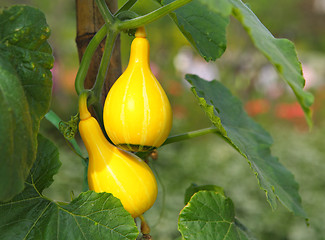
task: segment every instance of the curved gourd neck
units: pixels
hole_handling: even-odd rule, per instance
[[[89,113],[87,104],[88,94],[86,93],[82,93],[79,97],[79,112],[80,120],[84,120],[90,118],[91,116],[90,111]]]
[[[130,55],[129,64],[128,66],[130,67],[135,65],[136,64],[144,65],[149,67],[150,65],[149,60],[150,48],[149,43],[146,37],[145,33],[137,31],[136,36],[136,38],[132,41]]]
[[[87,150],[89,154],[92,154],[92,151],[100,151],[100,149],[104,148],[113,150],[116,147],[111,144],[108,141],[105,137],[96,119],[92,117],[89,111],[88,110],[87,103],[87,99],[88,95],[86,93],[82,93],[79,98],[79,111],[80,115],[79,130],[80,133]]]
[[[91,117],[84,120],[81,120],[79,124],[79,130],[84,143],[86,148],[89,155],[94,154],[95,151],[100,152],[109,150],[113,151],[116,147],[111,144],[105,137],[96,119],[92,117]]]

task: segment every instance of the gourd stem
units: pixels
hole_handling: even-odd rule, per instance
[[[123,30],[138,28],[139,27],[145,25],[154,21],[166,15],[175,10],[192,1],[193,0],[176,0],[174,1],[161,7],[154,11],[142,16],[128,20],[123,21],[118,23],[117,24],[118,29],[122,31]]]
[[[142,27],[138,27],[136,31],[135,36],[137,38],[146,38],[146,32],[144,26],[140,26]]]
[[[164,143],[163,142],[162,146],[165,145],[172,143],[181,141],[197,137],[205,135],[211,133],[218,133],[219,131],[217,128],[213,127],[209,128],[207,128],[198,130],[185,133],[168,137]]]
[[[141,233],[145,235],[151,234],[150,233],[150,228],[145,219],[143,216],[144,215],[140,215],[139,217],[141,221]]]
[[[106,23],[94,36],[89,43],[85,51],[81,61],[80,64],[76,77],[75,82],[75,89],[78,95],[79,95],[85,90],[84,86],[84,82],[87,74],[90,63],[91,63],[92,57],[97,48],[106,35],[107,33],[107,28]]]
[[[115,16],[124,11],[126,11],[130,9],[137,1],[138,0],[128,0],[115,14]]]
[[[51,110],[45,115],[45,118],[54,126],[58,129],[59,129],[59,125],[62,120],[60,118],[56,113]],[[82,156],[82,153],[80,148],[78,144],[75,139],[69,139],[71,140],[67,140],[71,145],[74,149],[77,155],[84,160],[85,164],[87,161],[87,159],[86,158]]]

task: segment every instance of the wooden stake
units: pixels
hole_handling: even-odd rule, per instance
[[[76,0],[77,31],[76,41],[79,55],[79,60],[81,60],[87,46],[89,42],[97,31],[104,25],[104,21],[102,17],[94,0]],[[114,49],[112,54],[111,59],[109,70],[105,80],[102,95],[102,104],[104,104],[105,98],[110,88],[116,80],[122,73],[121,68],[120,41],[119,36],[115,43]],[[93,85],[95,81],[97,73],[100,64],[102,53],[103,55],[104,43],[105,41],[103,40],[94,55],[88,71],[85,81],[85,88],[90,89]],[[109,8],[113,14],[117,9],[117,0],[106,0]]]

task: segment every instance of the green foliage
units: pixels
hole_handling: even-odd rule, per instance
[[[52,83],[50,70],[53,64],[53,58],[50,47],[46,40],[49,37],[50,31],[42,12],[30,7],[22,7],[16,6],[3,11],[0,16],[0,21],[2,25],[0,32],[0,92],[1,104],[0,113],[0,148],[2,156],[1,160],[0,181],[0,200],[8,200],[18,193],[23,189],[24,181],[28,174],[36,157],[37,143],[37,134],[39,129],[40,121],[48,110],[50,101]]]
[[[0,221],[1,238],[6,239],[102,239],[104,235],[109,239],[136,239],[138,232],[134,222],[130,214],[123,207],[119,200],[108,193],[97,193],[90,191],[81,194],[69,204],[63,203],[58,203],[48,199],[42,195],[42,191],[46,188],[50,186],[53,181],[53,175],[57,173],[60,166],[58,149],[47,139],[39,135],[38,140],[39,146],[36,160],[25,184],[25,188],[23,192],[14,197],[10,202],[0,203],[0,210],[2,214]]]
[[[293,175],[279,162],[277,158],[273,157],[270,152],[270,147],[272,143],[272,138],[263,128],[247,115],[243,108],[241,103],[238,99],[231,95],[230,91],[217,81],[208,82],[195,75],[187,75],[186,78],[193,86],[192,90],[204,111],[205,111],[212,122],[219,130],[219,134],[237,150],[241,154],[248,160],[250,165],[256,176],[261,187],[266,193],[267,199],[273,209],[277,206],[276,200],[277,198],[292,212],[299,216],[307,217],[301,205],[301,200],[298,191],[298,185],[294,179]]]
[[[42,191],[52,184],[54,175],[58,172],[60,165],[58,150],[51,142],[38,133],[41,120],[49,109],[51,85],[51,70],[53,63],[52,50],[47,42],[50,32],[43,13],[33,8],[25,6],[15,6],[1,12],[0,19],[2,26],[0,33],[0,147],[1,155],[0,182],[0,237],[4,239],[137,239],[138,231],[134,221],[128,212],[124,209],[119,200],[109,193],[83,192],[69,203],[56,202],[44,196]],[[159,1],[162,7],[148,14],[124,21],[116,19],[104,6],[102,10],[114,24],[102,27],[101,38],[107,31],[116,36],[119,30],[144,25],[168,13],[189,42],[206,61],[214,61],[222,56],[226,48],[226,31],[231,13],[236,17],[248,33],[257,49],[263,53],[293,90],[306,115],[307,122],[311,125],[310,107],[314,98],[302,89],[305,83],[293,43],[284,39],[275,39],[246,5],[239,0],[195,0],[180,8],[175,7],[188,2],[185,0]],[[270,148],[273,141],[269,134],[246,114],[240,101],[231,94],[221,83],[216,81],[208,82],[195,75],[187,75],[186,78],[193,86],[192,90],[201,106],[218,131],[218,135],[247,159],[273,210],[277,207],[277,198],[290,211],[299,216],[306,218],[298,191],[298,185],[294,179],[293,174],[280,163],[277,158],[271,155]],[[185,239],[253,239],[249,232],[236,218],[232,200],[224,195],[223,188],[212,185],[197,186],[192,184],[185,193],[185,207],[179,215],[179,230]],[[114,42],[108,34],[104,56],[109,56]],[[69,139],[76,151],[81,155],[73,134]],[[136,1],[129,0],[124,10],[131,8]],[[49,114],[49,119],[55,115],[55,126],[59,122],[55,114]],[[94,43],[91,48],[96,49],[100,41]],[[83,79],[79,79],[81,86],[84,86]],[[85,65],[80,71],[87,72]],[[93,56],[86,53],[89,60]],[[98,101],[96,111],[100,109]],[[76,125],[72,129],[75,134]],[[93,39],[99,38],[98,33]]]
[[[226,28],[229,22],[229,17],[232,7],[226,0],[219,1],[211,0],[198,0],[190,3],[172,13],[171,16],[184,35],[192,45],[199,52],[202,57],[208,61],[213,60],[213,61],[220,57],[224,52],[226,48]],[[171,2],[170,0],[163,1],[164,4]]]
[[[225,197],[223,194],[212,191],[199,191],[193,195],[191,199],[179,215],[179,229],[185,240],[219,240],[223,239],[228,240],[246,240],[253,239],[243,225],[237,223],[235,216],[234,205],[230,198]]]

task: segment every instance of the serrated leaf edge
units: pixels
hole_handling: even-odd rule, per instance
[[[276,184],[275,186],[270,184],[270,187],[272,191],[273,195],[273,196],[264,188],[263,187],[259,178],[260,177],[264,179],[263,175],[260,175],[257,170],[256,172],[253,167],[254,162],[251,162],[246,154],[241,151],[240,150],[231,140],[227,135],[226,131],[221,124],[221,131],[219,126],[215,126],[220,129],[219,135],[244,157],[245,157],[256,178],[261,190],[265,191],[267,201],[270,205],[273,211],[277,209],[277,204],[276,199],[277,199],[291,212],[292,212],[286,204],[280,199],[276,193],[275,188]],[[196,91],[196,88],[193,86],[191,89],[196,98],[199,100],[199,103],[202,108],[208,110],[206,111],[210,117],[211,115],[213,120],[218,119],[218,123],[220,122],[221,123],[221,119],[217,116],[215,115],[213,111],[214,107],[213,105],[209,105],[203,97],[199,97]],[[298,215],[305,217],[307,220],[306,214],[302,208],[302,207],[296,204],[296,201],[292,201],[301,211]],[[297,182],[295,180],[293,175],[289,170],[288,173],[291,175],[298,193],[299,190],[299,186]],[[271,155],[274,159],[274,160],[280,164],[280,163],[277,158]],[[298,194],[298,201],[302,202],[301,201],[301,198]],[[190,80],[186,77],[187,81],[188,81],[192,84],[191,80]],[[286,191],[282,191],[286,194],[285,195],[289,196]],[[222,135],[223,132],[225,132],[225,135]],[[189,77],[189,74],[185,75]],[[215,125],[214,121],[212,121],[214,125]],[[280,166],[284,167],[282,164]],[[269,183],[271,182],[267,181],[265,181]],[[212,80],[215,81],[217,80]],[[278,188],[281,189],[283,188]],[[290,199],[292,198],[287,198]]]

